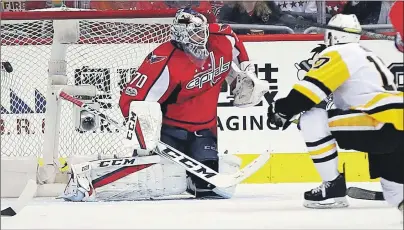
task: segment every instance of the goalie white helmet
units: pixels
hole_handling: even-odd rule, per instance
[[[190,54],[192,58],[195,58],[197,62],[206,60],[209,54],[206,47],[209,35],[208,25],[207,20],[205,16],[187,7],[188,8],[179,9],[176,14],[175,18],[171,27],[171,34],[172,40],[179,46],[188,54]]]
[[[339,44],[350,43],[359,43],[361,35],[357,34],[350,33],[328,29],[324,33],[324,39],[325,45],[330,46]],[[362,30],[361,26],[355,14],[351,14],[347,15],[343,14],[337,14],[331,18],[328,24],[330,26],[347,29],[354,32],[360,33]]]

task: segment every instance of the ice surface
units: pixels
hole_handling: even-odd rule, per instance
[[[1,229],[23,228],[30,229],[283,229],[287,228],[302,229],[403,229],[402,218],[397,208],[388,206],[384,201],[366,201],[349,199],[350,207],[342,209],[307,209],[302,206],[303,198],[303,192],[319,185],[311,183],[302,183],[298,184],[267,184],[255,185],[247,184],[239,185],[235,198],[228,200],[194,200],[190,199],[170,200],[123,202],[87,203],[70,203],[48,198],[37,198],[14,217],[1,217]],[[353,185],[369,189],[380,190],[380,183],[348,183],[349,187]],[[11,203],[14,199],[2,199],[2,209]]]

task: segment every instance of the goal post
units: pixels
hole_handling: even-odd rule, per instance
[[[88,114],[84,111],[56,97],[60,89],[89,103],[114,119],[125,124],[118,104],[120,93],[143,60],[154,48],[170,39],[170,25],[177,9],[161,10],[134,10],[100,11],[59,8],[50,9],[25,12],[4,12],[0,13],[1,23],[1,93],[0,113],[1,151],[1,197],[18,197],[28,180],[33,178],[40,186],[37,196],[56,196],[62,192],[68,178],[66,166],[76,161],[96,159],[102,157],[118,156],[127,150],[123,147],[121,133],[115,128],[95,117],[93,127],[84,127],[82,121]],[[203,9],[196,9],[204,13],[208,13]]]

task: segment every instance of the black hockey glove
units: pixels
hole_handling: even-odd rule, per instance
[[[285,115],[281,113],[276,112],[275,107],[275,102],[272,102],[268,108],[267,118],[270,124],[272,124],[276,126],[277,128],[282,127],[284,128],[281,130],[285,130],[291,123],[290,119]]]

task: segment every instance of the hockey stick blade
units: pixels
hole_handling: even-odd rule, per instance
[[[269,151],[259,155],[259,157],[258,157],[252,162],[239,171],[232,175],[233,178],[235,179],[234,184],[236,184],[240,183],[244,180],[246,179],[261,168],[269,161],[270,157],[270,153]]]
[[[232,175],[220,174],[211,169],[205,165],[189,157],[185,154],[176,149],[171,146],[164,143],[158,140],[158,144],[155,152],[161,156],[169,159],[175,163],[181,166],[185,169],[191,173],[212,184],[218,187],[223,187],[223,188],[232,186],[240,182],[245,179],[264,165],[269,159],[270,154],[268,153],[263,154],[251,163],[239,171]],[[113,125],[121,131],[125,132],[125,129],[116,121],[107,116],[101,112],[97,110],[86,104],[80,100],[66,93],[61,90],[59,93],[59,97],[70,102],[79,107],[86,109],[90,113],[94,115],[98,116],[105,121]]]
[[[14,216],[24,208],[34,197],[36,193],[37,189],[37,185],[35,181],[31,179],[30,179],[24,189],[22,193],[17,200],[16,203],[7,208],[3,210],[1,210],[1,216]]]
[[[377,191],[373,191],[360,188],[356,187],[349,187],[347,190],[347,195],[352,198],[354,199],[371,200],[381,201],[385,200],[383,194],[383,192]]]

